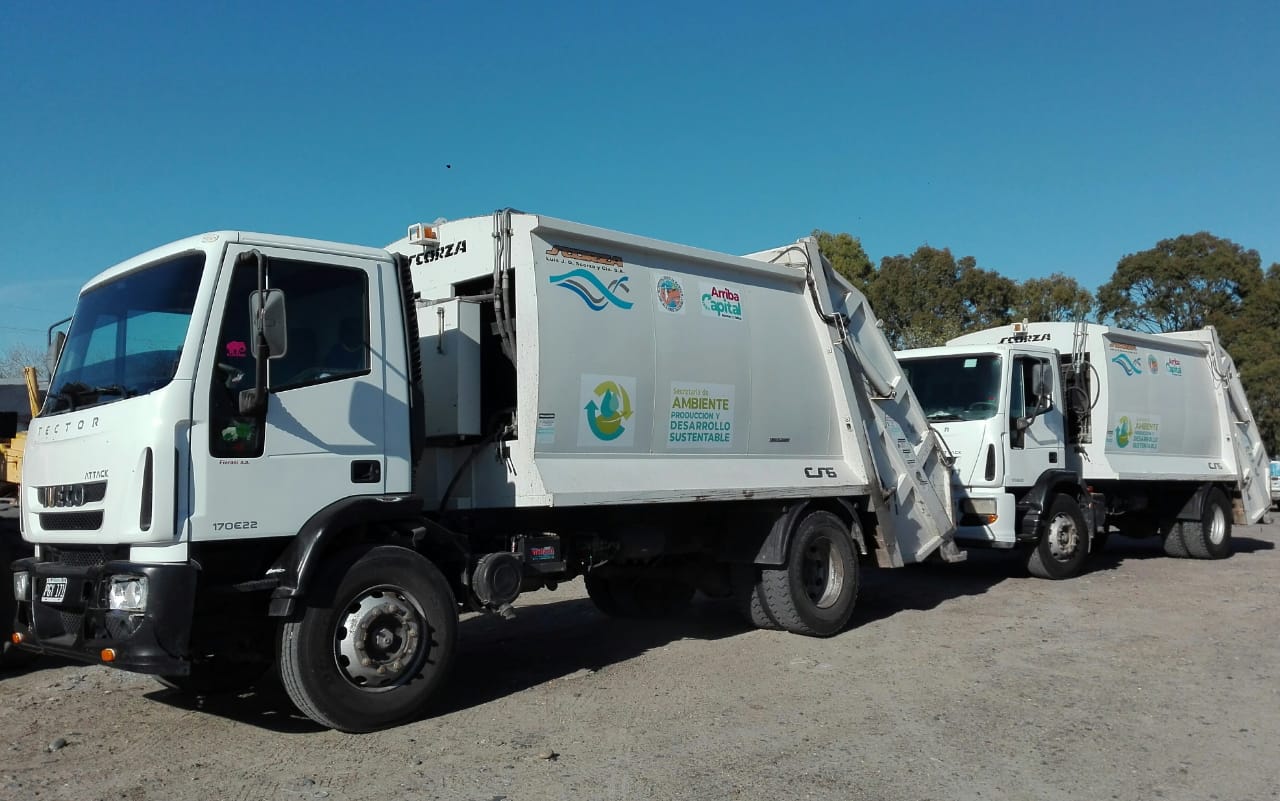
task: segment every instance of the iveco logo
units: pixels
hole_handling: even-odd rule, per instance
[[[38,488],[39,498],[42,506],[46,508],[73,507],[83,506],[86,501],[86,492],[84,484],[74,484],[43,487]]]

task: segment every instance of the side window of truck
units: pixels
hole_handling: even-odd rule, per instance
[[[270,267],[270,286],[283,290],[286,300],[287,345],[285,354],[269,364],[269,381],[272,391],[278,392],[368,373],[370,368],[367,273],[357,269],[294,261],[272,260]]]
[[[360,269],[272,258],[268,265],[268,286],[283,290],[286,300],[286,352],[268,363],[268,384],[274,393],[369,373],[370,367],[368,340],[368,275]],[[239,393],[254,386],[256,365],[249,314],[249,296],[258,287],[255,264],[238,264],[232,276],[217,345],[217,359],[210,391],[210,455],[221,458],[256,457],[263,453],[263,427],[256,417],[238,414]]]
[[[1016,357],[1012,366],[1009,412],[1011,424],[1019,418],[1025,417],[1027,410],[1026,396],[1027,392],[1027,376],[1029,361],[1024,357]]]

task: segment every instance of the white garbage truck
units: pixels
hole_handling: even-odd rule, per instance
[[[737,600],[753,622],[809,635],[832,636],[849,622],[859,586],[859,558],[889,566],[964,555],[953,546],[949,466],[864,298],[834,273],[810,238],[747,259],[531,214],[504,212],[410,228],[407,236],[384,249],[227,231],[204,234],[155,249],[107,270],[84,285],[26,454],[23,528],[37,555],[15,563],[16,640],[24,648],[156,675],[176,690],[196,693],[246,686],[273,664],[297,708],[323,725],[353,732],[389,726],[423,713],[453,661],[459,612],[469,610],[511,616],[517,595],[579,577],[601,611],[623,617],[679,611],[696,591]]]
[[[929,420],[956,460],[958,543],[1007,549],[1025,545],[1029,572],[1044,578],[1065,578],[1080,572],[1090,551],[1101,549],[1112,527],[1130,536],[1160,536],[1169,555],[1219,559],[1231,553],[1231,523],[1257,523],[1269,508],[1268,457],[1232,359],[1222,347],[1213,328],[1171,333],[1140,333],[1097,324],[1023,322],[961,336],[940,347],[900,351],[898,357]]]

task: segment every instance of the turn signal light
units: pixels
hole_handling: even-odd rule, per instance
[[[11,641],[15,644],[20,644],[24,641],[24,637],[22,633],[15,631],[11,635]]]
[[[114,661],[116,657],[116,653],[114,649],[110,648],[103,648],[100,654],[101,660],[106,663],[109,663]]]

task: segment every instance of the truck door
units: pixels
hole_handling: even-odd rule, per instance
[[[1050,358],[1026,354],[1014,354],[1011,363],[1007,428],[1006,433],[1008,446],[1006,486],[1032,486],[1045,470],[1063,468],[1065,426],[1057,384],[1057,375]],[[1051,404],[1046,408],[1041,398],[1051,399]]]
[[[225,257],[194,389],[192,433],[192,535],[199,539],[292,536],[314,512],[343,497],[384,493],[386,465],[384,332],[376,299],[384,294],[380,286],[383,271],[392,268],[376,261],[258,247],[268,257],[266,285],[285,293],[286,350],[268,361],[269,396],[264,414],[244,414],[239,411],[239,393],[254,387],[256,359],[250,329],[250,295],[258,285],[257,267],[252,261],[236,263],[236,257],[248,248],[232,246]]]

